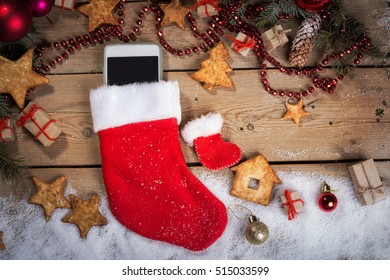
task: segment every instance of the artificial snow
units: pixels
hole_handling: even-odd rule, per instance
[[[269,227],[270,237],[264,245],[252,245],[246,241],[243,232],[249,221],[237,219],[229,210],[229,222],[226,230],[220,239],[204,251],[194,252],[165,243],[146,239],[122,227],[110,213],[105,195],[101,197],[100,211],[108,220],[108,225],[101,227],[92,227],[86,239],[80,239],[76,225],[60,222],[70,209],[56,209],[49,222],[45,222],[41,206],[27,204],[27,198],[20,200],[0,197],[0,230],[4,231],[3,241],[7,248],[0,252],[0,259],[285,259],[390,259],[390,198],[369,206],[362,206],[358,200],[350,178],[328,176],[316,174],[289,172],[278,172],[278,176],[284,182],[274,188],[271,204],[267,207],[244,201],[229,195],[231,184],[231,176],[226,176],[228,170],[216,172],[205,171],[199,175],[199,179],[219,198],[228,206],[237,204],[246,207]],[[289,221],[280,203],[280,197],[286,189],[299,191],[305,203],[303,212],[297,214],[294,220]],[[337,209],[333,212],[327,213],[320,210],[317,204],[317,199],[320,193],[320,186],[324,180],[334,189],[339,202]],[[239,217],[248,216],[246,210],[239,207],[232,207]],[[67,195],[75,192],[68,184]]]

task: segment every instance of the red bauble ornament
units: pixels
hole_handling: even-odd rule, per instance
[[[0,41],[8,42],[12,42],[17,41],[24,37],[30,30],[32,25],[32,13],[30,8],[26,1],[22,0],[2,0],[0,3]]]
[[[325,9],[327,5],[331,4],[331,0],[295,0],[295,2],[297,5],[297,6],[306,11],[311,12],[319,12]]]
[[[319,197],[319,201],[318,201],[320,209],[326,212],[330,212],[335,210],[337,208],[337,204],[338,204],[337,198],[334,194],[330,193],[324,193]]]
[[[47,15],[51,10],[53,6],[53,1],[51,0],[27,0],[28,3],[32,11],[32,15],[35,17],[41,17]]]

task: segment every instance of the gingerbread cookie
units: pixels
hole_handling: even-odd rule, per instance
[[[310,115],[310,113],[304,110],[303,107],[303,102],[301,98],[297,103],[292,102],[289,98],[289,100],[287,100],[285,104],[286,104],[287,111],[285,115],[284,114],[283,119],[293,119],[295,123],[295,124],[299,124],[300,120],[302,117]]]
[[[70,195],[71,202],[72,206],[72,211],[68,214],[62,219],[63,222],[76,224],[79,229],[81,238],[86,238],[87,234],[92,226],[101,226],[107,224],[107,219],[100,213],[98,208],[99,198],[98,194],[94,194],[89,200],[83,200],[79,198],[74,195]]]
[[[228,73],[233,71],[232,69],[226,61],[230,58],[229,54],[226,48],[222,42],[219,42],[215,47],[211,49],[210,53],[209,58],[202,62],[201,63],[201,69],[194,73],[191,77],[198,82],[202,82],[205,89],[210,91],[213,90],[214,86],[219,86],[227,88],[232,88],[234,85],[232,80]]]
[[[34,182],[37,188],[37,192],[30,197],[27,203],[40,205],[43,207],[45,215],[45,220],[49,222],[51,215],[56,208],[70,208],[71,206],[65,197],[63,193],[66,181],[67,180],[65,176],[60,176],[54,181],[50,183],[46,182],[39,178],[33,177]]]
[[[31,48],[20,58],[16,61],[12,61],[4,57],[0,56],[0,94],[4,94],[9,93],[15,101],[19,108],[23,109],[25,104],[26,92],[28,88],[36,86],[49,83],[49,80],[43,76],[35,72],[32,68],[34,50],[35,49]]]
[[[278,177],[273,169],[263,155],[259,155],[231,168],[236,173],[230,195],[249,201],[267,206],[269,205],[273,188],[275,184],[281,184],[282,182]]]
[[[183,30],[185,29],[185,17],[190,11],[191,13],[191,8],[189,8],[182,6],[180,0],[173,0],[168,4],[160,4],[160,6],[164,13],[164,16],[160,26],[164,26],[170,23],[174,23],[180,28]]]
[[[6,247],[5,246],[3,242],[3,231],[0,231],[0,250],[5,250]]]
[[[119,2],[119,0],[91,0],[90,3],[79,7],[77,10],[81,13],[88,17],[89,21],[88,30],[89,32],[93,31],[103,24],[117,25],[118,23],[114,16],[112,12],[116,6]]]

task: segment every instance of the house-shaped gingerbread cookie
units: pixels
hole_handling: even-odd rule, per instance
[[[249,201],[259,204],[267,206],[269,205],[273,188],[275,184],[281,184],[282,182],[278,177],[273,169],[263,155],[259,155],[231,168],[236,173],[230,195]]]

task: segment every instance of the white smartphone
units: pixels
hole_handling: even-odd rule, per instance
[[[159,45],[151,43],[140,43],[138,44],[129,44],[107,45],[104,50],[104,68],[103,72],[105,85],[122,85],[134,83],[151,82],[156,82],[162,79],[163,74],[162,59],[162,53]]]

